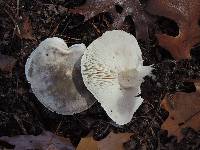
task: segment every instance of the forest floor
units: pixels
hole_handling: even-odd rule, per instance
[[[72,0],[64,1],[33,0],[19,0],[19,4],[14,0],[0,0],[0,96],[0,136],[33,135],[39,135],[45,130],[70,139],[74,147],[78,145],[81,139],[91,133],[95,140],[100,140],[106,137],[110,132],[119,133],[132,133],[131,139],[124,143],[124,148],[128,150],[131,149],[174,149],[178,150],[191,149],[200,149],[200,131],[194,130],[200,127],[193,128],[192,121],[190,125],[181,126],[186,122],[179,122],[179,126],[181,137],[179,141],[177,135],[169,135],[168,127],[164,128],[161,127],[165,122],[170,113],[162,107],[161,102],[165,97],[171,106],[175,103],[169,97],[179,92],[190,94],[195,92],[197,88],[193,81],[199,79],[200,75],[200,53],[199,44],[191,50],[192,58],[191,60],[186,59],[179,61],[175,60],[171,54],[160,45],[155,35],[156,32],[162,32],[176,35],[177,29],[176,23],[169,19],[162,17],[153,17],[154,25],[149,25],[149,32],[148,39],[138,39],[143,55],[144,65],[153,65],[155,69],[153,71],[155,78],[149,77],[145,77],[145,81],[141,84],[141,95],[144,100],[143,104],[134,115],[132,121],[126,125],[122,126],[116,126],[106,114],[98,102],[97,102],[89,109],[79,114],[71,116],[63,116],[49,111],[39,102],[32,92],[30,86],[25,78],[24,67],[27,59],[31,52],[37,47],[40,42],[48,37],[56,36],[64,39],[69,46],[79,43],[84,43],[88,45],[94,40],[103,34],[105,31],[113,29],[112,23],[115,21],[109,12],[103,12],[85,21],[83,15],[71,13],[67,11],[76,7],[77,9],[84,4],[84,0]],[[132,19],[129,15],[126,19],[126,31],[136,36],[137,30]],[[0,149],[4,147],[9,147],[9,144],[4,141],[0,140]],[[200,117],[198,111],[196,114],[196,124],[200,123]],[[141,5],[145,5],[146,1],[143,0]],[[186,119],[191,121],[192,116]],[[116,9],[121,9],[121,7],[116,7]],[[196,96],[196,100],[200,101]]]

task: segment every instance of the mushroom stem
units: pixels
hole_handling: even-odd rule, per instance
[[[124,71],[119,72],[118,76],[119,82],[119,83],[121,87],[126,89],[134,87],[137,85],[137,86],[141,86],[140,85],[143,80],[143,77],[147,76],[148,74],[149,76],[152,70],[152,67],[150,66],[140,66],[136,69],[131,69]]]
[[[129,88],[134,87],[135,85],[135,81],[137,81],[138,73],[139,72],[135,69],[130,69],[128,70],[119,72],[118,77],[120,86],[126,89]]]

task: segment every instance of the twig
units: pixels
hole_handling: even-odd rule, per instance
[[[61,23],[58,23],[55,28],[54,27],[52,34],[51,32],[50,36],[54,36],[57,31],[60,24]]]
[[[62,119],[59,123],[56,129],[55,134],[57,135],[61,125],[62,125],[63,120],[63,116]],[[52,139],[53,141],[54,136],[53,138],[54,135],[52,135],[48,143],[48,147],[47,150],[48,150],[48,149],[51,145],[52,143],[53,145]]]
[[[23,123],[17,115],[14,115],[14,118],[17,122],[20,127],[21,127],[23,134],[27,134],[27,132],[23,124]]]
[[[19,0],[17,0],[17,16],[19,16]]]
[[[12,15],[5,9],[4,8],[5,13],[9,16],[15,26],[17,23]]]
[[[174,94],[167,93],[166,97],[168,101],[167,101],[171,109],[174,110],[175,108],[174,98]]]
[[[102,34],[101,33],[101,32],[98,28],[94,23],[91,23],[92,26],[95,30],[98,35]]]
[[[21,32],[19,26],[17,22],[11,14],[5,9],[4,10],[5,12],[9,17],[12,21],[14,25],[13,38],[16,30],[18,34],[21,35]]]

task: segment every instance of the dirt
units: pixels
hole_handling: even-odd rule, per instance
[[[112,131],[117,132],[134,132],[133,136],[124,145],[126,149],[143,149],[141,148],[152,149],[199,149],[200,133],[189,129],[184,129],[185,138],[178,144],[175,137],[167,137],[166,131],[160,129],[161,125],[169,114],[160,108],[160,102],[167,92],[172,93],[178,91],[191,92],[195,90],[193,84],[189,82],[182,82],[191,79],[199,79],[200,61],[199,45],[191,51],[192,56],[192,60],[184,60],[177,62],[174,60],[168,51],[159,46],[154,34],[156,29],[172,35],[176,35],[177,27],[170,21],[164,18],[158,18],[157,27],[151,30],[148,41],[139,41],[139,44],[142,49],[143,57],[145,65],[154,65],[153,77],[145,77],[145,80],[141,86],[141,95],[144,99],[144,103],[134,115],[132,120],[129,124],[122,126],[118,126],[113,123],[106,114],[98,102],[93,105],[89,110],[72,116],[64,116],[48,111],[37,99],[31,91],[30,85],[26,82],[24,71],[24,67],[26,60],[35,47],[43,40],[48,37],[57,36],[63,38],[69,46],[76,43],[84,43],[87,45],[106,31],[109,30],[112,22],[112,16],[108,13],[103,13],[84,23],[84,17],[80,15],[67,14],[67,9],[75,6],[79,6],[84,3],[84,0],[71,0],[67,1],[63,0],[58,1],[54,0],[49,1],[45,0],[20,0],[19,8],[16,7],[16,1],[12,0],[0,0],[0,4],[1,8],[0,13],[0,53],[6,55],[14,57],[17,62],[10,76],[1,71],[0,74],[0,136],[6,135],[11,136],[23,134],[30,134],[37,135],[41,133],[43,129],[55,132],[65,137],[69,137],[75,147],[79,142],[81,137],[85,136],[93,130],[93,137],[97,140],[102,139]],[[15,34],[17,30],[16,25],[22,26],[24,17],[29,17],[32,28],[32,36],[36,39],[25,39]],[[135,34],[134,26],[130,26],[129,32]],[[126,18],[127,22],[131,22],[131,18]]]

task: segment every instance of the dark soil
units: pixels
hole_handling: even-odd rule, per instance
[[[193,83],[183,82],[186,79],[196,79],[200,77],[200,62],[198,61],[200,57],[200,50],[198,46],[191,50],[192,60],[185,60],[178,62],[174,61],[168,51],[159,46],[154,34],[154,30],[158,30],[173,36],[177,34],[177,25],[172,21],[162,17],[157,18],[156,27],[151,29],[148,41],[138,41],[142,50],[145,65],[149,65],[154,64],[154,77],[146,77],[141,87],[142,90],[141,95],[144,99],[144,103],[134,115],[133,119],[129,124],[122,126],[118,126],[111,121],[97,101],[89,110],[72,116],[64,116],[48,111],[37,99],[31,91],[30,85],[26,82],[24,71],[24,67],[26,60],[34,48],[38,46],[39,42],[48,37],[56,36],[64,39],[69,46],[76,43],[84,43],[87,45],[106,31],[109,30],[112,23],[112,16],[108,13],[103,13],[84,23],[84,17],[80,15],[76,15],[68,14],[66,10],[73,7],[83,4],[85,0],[50,0],[20,0],[19,10],[19,14],[17,14],[16,0],[0,0],[0,53],[14,57],[17,61],[11,75],[0,72],[0,136],[6,135],[11,136],[22,134],[32,134],[37,135],[41,133],[43,129],[51,131],[70,138],[73,144],[77,145],[82,137],[86,136],[89,132],[93,131],[93,137],[97,140],[102,139],[112,131],[117,132],[132,132],[136,133],[131,138],[131,140],[124,144],[126,149],[142,149],[144,148],[153,150],[158,149],[198,149],[200,145],[200,133],[189,129],[184,129],[185,138],[178,144],[175,137],[167,137],[167,132],[160,129],[161,125],[169,114],[160,108],[160,102],[167,92],[172,93],[178,91],[191,92],[195,90]],[[23,21],[22,17],[29,17],[33,28],[33,36],[36,40],[23,39],[15,34],[15,27],[16,23],[20,25]],[[129,32],[135,34],[134,26],[130,26]],[[127,18],[128,23],[133,21],[129,18]]]

